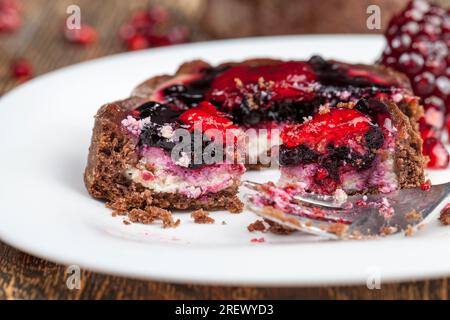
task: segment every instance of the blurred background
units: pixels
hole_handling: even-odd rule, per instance
[[[184,42],[201,41],[213,39],[284,34],[348,33],[382,33],[392,15],[406,5],[406,0],[214,0],[86,0],[0,0],[0,95],[25,80],[63,66],[98,57],[123,51],[140,49]],[[70,5],[76,5],[80,8],[81,18],[84,28],[77,34],[69,33],[63,28],[69,15],[67,11]],[[368,5],[378,5],[381,10],[381,29],[369,30],[366,25]],[[138,26],[143,30],[151,30],[151,35],[145,39],[133,33],[132,27]],[[439,0],[439,4],[449,7],[450,0]],[[147,8],[152,8],[152,13],[150,18],[143,13]]]

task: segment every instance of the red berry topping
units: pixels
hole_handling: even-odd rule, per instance
[[[311,84],[316,78],[316,74],[307,63],[291,61],[277,64],[257,66],[241,65],[228,69],[220,75],[215,78],[211,85],[211,90],[209,94],[209,98],[215,101],[223,103],[226,106],[231,108],[242,101],[242,97],[249,93],[255,94],[258,93],[263,99],[273,101],[285,99],[292,99],[301,100],[302,97],[308,100],[312,98],[311,90],[305,90],[305,87]]]
[[[423,183],[420,185],[421,190],[425,191],[429,191],[431,188],[431,182],[429,178],[428,180],[427,180]]]
[[[448,167],[449,161],[449,154],[441,141],[433,137],[431,137],[424,140],[423,151],[424,155],[429,156],[429,161],[427,165],[429,168],[438,169],[444,169]]]
[[[72,43],[82,45],[88,45],[94,43],[97,39],[97,34],[96,30],[92,27],[86,24],[82,24],[80,28],[72,29],[65,28],[65,32],[64,33],[67,40]]]
[[[22,22],[19,3],[15,0],[0,0],[0,32],[12,32],[17,30],[21,26]]]
[[[11,67],[12,76],[22,82],[27,80],[31,78],[33,75],[33,68],[32,66],[27,60],[23,59],[19,59],[15,61],[14,61]]]
[[[361,145],[362,139],[372,125],[373,126],[369,117],[358,111],[353,109],[331,109],[330,112],[315,115],[313,119],[302,124],[288,125],[284,128],[281,134],[281,138],[286,145],[290,148],[303,144],[311,147],[317,151],[321,152],[325,150],[328,145],[333,144],[335,147],[351,145],[360,146],[362,150],[366,147]]]
[[[386,36],[388,45],[382,55],[381,62],[386,65],[405,73],[411,81],[415,93],[423,99],[434,96],[440,99],[450,112],[450,84],[449,77],[450,61],[449,57],[450,47],[450,14],[437,5],[429,3],[423,0],[412,0],[405,9],[393,18],[390,22],[386,32]],[[441,129],[443,124],[441,123],[436,129]],[[434,126],[436,124],[428,123]]]
[[[223,133],[223,138],[227,137],[226,136],[227,130],[236,129],[238,128],[233,124],[231,120],[227,118],[224,114],[220,112],[210,103],[205,101],[201,103],[196,107],[190,109],[186,111],[180,115],[179,120],[188,125],[190,130],[198,129],[196,128],[201,126],[201,132],[205,132],[208,130],[213,129],[218,130]]]

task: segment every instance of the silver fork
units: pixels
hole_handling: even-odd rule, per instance
[[[277,223],[288,228],[319,236],[328,239],[352,239],[371,238],[393,234],[403,231],[408,234],[413,232],[425,224],[425,219],[450,195],[450,183],[432,186],[429,191],[424,191],[419,188],[403,189],[385,195],[351,196],[343,203],[335,200],[333,196],[322,196],[308,193],[289,197],[273,185],[260,184],[249,181],[244,181],[243,186],[258,192],[245,195],[246,204],[249,209],[258,215],[266,219]]]

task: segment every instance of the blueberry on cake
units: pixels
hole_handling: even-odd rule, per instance
[[[419,186],[423,179],[422,141],[418,133],[417,120],[424,114],[405,76],[382,66],[356,65],[327,60],[315,56],[307,61],[284,61],[268,59],[256,59],[212,66],[202,60],[183,64],[175,74],[155,77],[138,86],[129,99],[103,106],[97,114],[85,178],[87,188],[94,197],[107,200],[110,207],[120,210],[141,209],[148,207],[187,209],[226,209],[237,213],[243,206],[236,195],[242,174],[255,166],[271,164],[278,154],[282,174],[279,185],[300,187],[307,191],[329,193],[341,190],[351,193],[389,192],[396,189]],[[180,149],[180,130],[194,142],[188,148]],[[245,149],[238,147],[244,141]]]

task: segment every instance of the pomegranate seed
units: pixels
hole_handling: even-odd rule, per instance
[[[435,128],[426,122],[425,117],[422,117],[419,121],[419,129],[422,139],[424,140],[431,137],[437,138],[438,136],[438,134]]]
[[[151,33],[147,35],[147,40],[151,47],[155,47],[168,46],[168,45],[172,44],[170,40],[167,35],[163,35],[151,34]]]
[[[134,26],[130,24],[125,24],[121,26],[118,33],[119,39],[125,42],[128,41],[136,35],[136,30]]]
[[[421,55],[418,54],[413,52],[414,53],[403,53],[400,57],[398,61],[400,68],[406,73],[412,75],[416,74],[422,69],[424,64],[424,60]]]
[[[73,29],[71,30],[66,28],[64,33],[67,40],[72,43],[82,45],[88,45],[94,43],[97,39],[97,34],[96,30],[92,27],[86,24],[82,24],[80,29]]]
[[[427,180],[423,183],[420,185],[421,190],[425,191],[429,191],[431,188],[431,182],[429,178],[428,180]]]
[[[435,138],[431,137],[424,140],[423,151],[424,155],[429,156],[429,161],[427,165],[429,168],[438,169],[443,169],[447,168],[450,160],[450,157],[442,142]]]
[[[444,122],[444,113],[445,107],[443,102],[439,97],[432,96],[432,97],[425,99],[424,105],[425,113],[425,122],[433,127],[439,131],[443,128]]]
[[[450,143],[450,116],[447,117],[446,125],[447,129],[448,140]]]
[[[25,81],[31,78],[33,74],[33,70],[32,66],[27,60],[23,59],[19,59],[15,61],[14,61],[11,68],[12,76],[20,81]]]
[[[421,96],[426,96],[432,92],[434,88],[435,79],[434,75],[430,72],[424,72],[421,74],[417,75],[414,79],[414,84],[415,92]]]
[[[384,64],[405,73],[409,78],[416,95],[420,96],[423,100],[431,96],[436,96],[442,99],[447,110],[443,113],[450,113],[450,31],[450,16],[449,11],[423,0],[414,0],[409,2],[405,9],[393,17],[389,23],[385,36],[387,40],[387,45],[379,61]],[[435,128],[440,130],[443,128]]]
[[[425,64],[425,70],[426,70],[434,74],[441,74],[445,71],[446,67],[446,63],[444,59],[433,57],[429,57]]]
[[[170,28],[166,25],[170,17],[168,12],[164,7],[156,6],[146,10],[138,11],[131,16],[130,21],[123,25],[119,31],[119,37],[125,44],[128,50],[137,50],[152,47],[158,47],[185,42],[188,40],[189,30],[184,26],[175,26]]]
[[[130,51],[134,51],[144,49],[149,47],[149,43],[145,37],[140,35],[135,35],[126,42],[127,46],[127,49]]]

